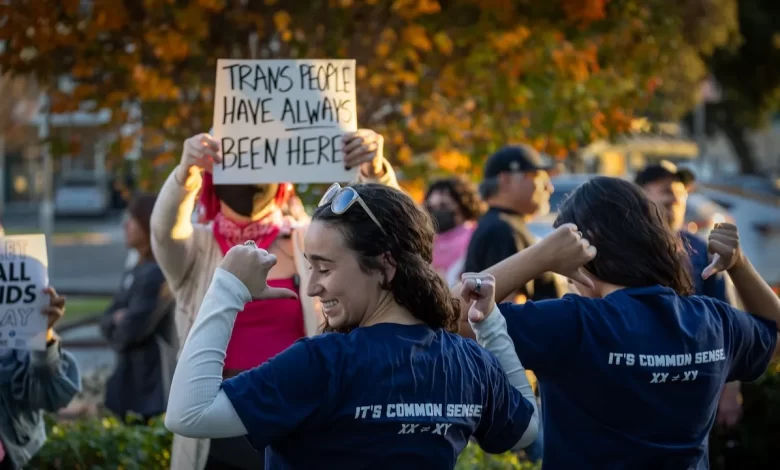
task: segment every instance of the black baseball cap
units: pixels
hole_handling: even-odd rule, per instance
[[[673,163],[667,160],[662,160],[661,162],[647,166],[637,173],[635,179],[635,183],[641,186],[666,178],[674,178],[683,183],[686,187],[695,182],[695,176],[693,172],[687,169],[679,168]]]
[[[515,173],[520,172],[528,172],[540,170],[549,170],[555,167],[554,163],[547,160],[534,148],[526,144],[506,146],[496,152],[487,159],[484,168],[484,178],[496,178],[500,173],[509,172]]]

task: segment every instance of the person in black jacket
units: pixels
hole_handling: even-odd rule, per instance
[[[133,199],[128,206],[128,217],[125,223],[125,236],[128,247],[136,250],[139,256],[139,262],[124,274],[120,288],[101,320],[101,329],[104,336],[117,355],[117,367],[107,383],[105,405],[108,409],[123,419],[128,419],[128,412],[137,415],[145,421],[164,412],[167,405],[169,388],[175,364],[176,343],[173,322],[173,303],[164,286],[164,277],[152,254],[150,236],[150,217],[157,195],[141,194]]]
[[[526,222],[535,216],[549,213],[549,199],[553,189],[548,172],[552,165],[546,164],[539,153],[528,145],[506,146],[488,158],[484,170],[484,178],[479,188],[482,197],[490,208],[479,220],[477,228],[471,238],[466,257],[464,272],[479,272],[498,263],[533,244],[537,239],[526,227]],[[565,284],[558,281],[552,273],[546,273],[541,277],[529,283],[518,294],[526,300],[540,300],[560,297],[567,292]]]
[[[506,146],[488,158],[484,170],[484,178],[479,188],[480,194],[490,208],[480,219],[469,243],[463,272],[480,272],[531,246],[537,239],[526,226],[527,221],[536,216],[548,213],[550,208],[549,201],[553,188],[548,172],[554,165],[546,163],[535,149],[527,145]],[[566,281],[549,272],[529,282],[519,291],[507,299],[496,299],[522,303],[529,299],[534,301],[558,298],[567,292]],[[525,452],[531,461],[537,461],[542,457],[543,437],[541,432],[538,438]],[[461,321],[460,334],[474,339],[473,333],[467,322]],[[527,371],[529,381],[537,392],[536,379],[531,371]]]

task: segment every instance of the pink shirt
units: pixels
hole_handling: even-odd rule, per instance
[[[465,257],[471,237],[476,227],[476,222],[466,222],[444,233],[436,234],[434,240],[433,259],[432,266],[438,273],[447,278],[450,270]]]
[[[260,365],[289,347],[297,340],[305,336],[303,313],[300,299],[267,299],[247,304],[247,308],[239,313],[236,319],[231,337],[227,347],[224,367],[228,369],[248,370]],[[293,278],[283,279],[268,280],[269,286],[289,289],[298,292]]]

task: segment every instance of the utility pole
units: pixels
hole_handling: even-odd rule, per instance
[[[39,226],[46,239],[47,251],[49,259],[49,270],[51,273],[52,265],[52,243],[54,231],[54,206],[53,197],[54,187],[53,174],[54,172],[49,139],[50,113],[48,96],[44,93],[42,96],[43,105],[41,107],[41,118],[38,129],[38,134],[40,145],[43,178],[42,193],[42,198],[39,208]]]

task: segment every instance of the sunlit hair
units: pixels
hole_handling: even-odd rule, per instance
[[[640,187],[633,183],[616,178],[604,177],[594,177],[576,188],[561,204],[554,227],[567,223],[574,223],[584,235],[597,249],[597,256],[584,267],[599,279],[611,284],[628,287],[639,287],[657,285],[670,287],[683,296],[693,294],[693,285],[690,270],[690,261],[680,236],[670,229],[664,210],[648,199]]]
[[[343,232],[347,247],[356,253],[362,270],[367,273],[382,270],[382,257],[387,256],[396,269],[394,277],[382,287],[391,291],[396,302],[407,309],[417,318],[432,328],[443,328],[453,332],[458,330],[459,303],[451,294],[446,282],[431,268],[433,252],[434,225],[429,215],[406,194],[396,189],[377,184],[357,184],[352,186],[376,217],[386,233],[382,232],[361,207],[357,203],[344,213],[339,215],[332,213],[329,203],[314,211],[312,220],[324,222]],[[348,332],[355,325],[336,331]],[[335,331],[326,324],[324,331]]]

